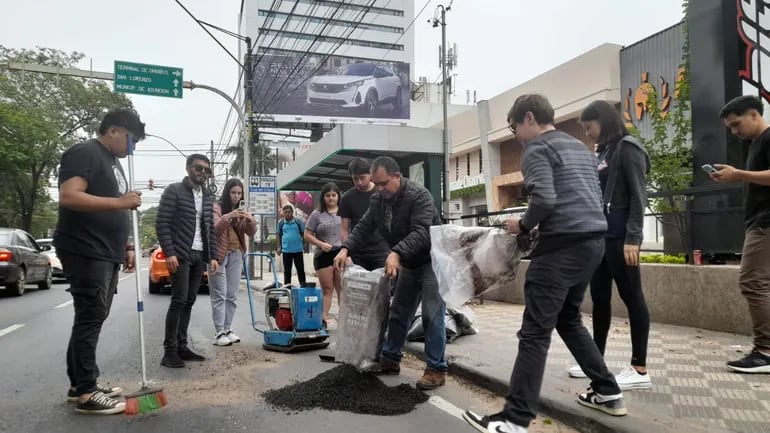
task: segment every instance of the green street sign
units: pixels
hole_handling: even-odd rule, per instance
[[[114,65],[114,92],[177,98],[183,98],[183,69],[172,67],[128,62],[115,60]]]

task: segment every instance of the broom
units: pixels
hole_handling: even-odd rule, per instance
[[[142,378],[141,387],[138,391],[125,395],[126,404],[124,412],[128,415],[134,415],[152,412],[159,409],[167,404],[166,398],[162,388],[151,387],[147,379],[144,331],[143,318],[143,307],[140,272],[140,266],[137,264],[134,271],[135,275],[139,332],[141,367]],[[133,156],[135,144],[132,137],[129,133],[127,137],[128,156],[128,168],[129,190],[134,191],[134,171]],[[138,211],[134,208],[131,212],[133,231],[133,238],[136,245],[140,243],[138,221]]]

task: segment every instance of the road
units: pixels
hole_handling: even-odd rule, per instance
[[[356,431],[379,433],[440,431],[450,433],[468,433],[474,430],[458,417],[461,408],[469,408],[486,413],[500,409],[500,398],[451,379],[445,387],[430,393],[433,398],[407,415],[383,417],[317,410],[288,414],[266,404],[260,395],[265,391],[312,378],[335,365],[318,362],[317,352],[294,354],[278,354],[262,350],[258,336],[249,326],[248,302],[242,290],[235,324],[243,342],[229,347],[216,347],[211,344],[212,330],[209,296],[201,295],[193,311],[190,330],[193,348],[209,359],[202,363],[189,363],[184,369],[167,369],[159,365],[164,318],[169,299],[167,295],[147,295],[145,282],[145,324],[147,332],[149,377],[164,388],[170,404],[161,411],[140,417],[116,416],[93,417],[75,414],[71,403],[64,402],[67,385],[64,356],[73,314],[70,296],[62,283],[47,291],[30,290],[20,298],[0,297],[0,364],[2,368],[0,391],[0,432],[62,432],[85,431],[116,432],[130,431],[155,432],[265,432],[310,431],[314,433]],[[102,333],[97,356],[104,381],[129,391],[139,388],[138,338],[133,276],[127,275],[121,279],[112,310]],[[387,385],[394,386],[404,382],[413,383],[419,378],[421,364],[415,360],[407,360],[400,376],[382,378]],[[529,430],[539,432],[572,432],[565,427],[547,421],[543,426]]]

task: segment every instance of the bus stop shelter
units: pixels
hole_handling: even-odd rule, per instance
[[[402,175],[422,184],[430,191],[438,209],[441,209],[441,189],[443,158],[442,131],[439,129],[391,126],[344,124],[335,127],[290,165],[278,173],[276,180],[278,191],[319,191],[325,183],[334,182],[343,192],[352,186],[351,176],[348,171],[348,162],[357,157],[363,157],[370,161],[379,156],[391,156],[400,166]]]

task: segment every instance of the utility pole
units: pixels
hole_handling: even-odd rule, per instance
[[[243,174],[245,182],[248,183],[251,174],[250,169],[250,147],[253,140],[252,118],[253,114],[253,107],[252,103],[253,93],[253,86],[252,49],[252,42],[250,37],[245,37],[246,49],[245,59],[244,63],[245,67],[244,75],[245,99],[245,110],[246,124],[244,125],[246,133],[246,138],[243,149]]]
[[[449,161],[451,152],[448,134],[448,91],[447,87],[448,75],[447,71],[448,67],[446,33],[446,12],[451,10],[451,1],[450,5],[446,7],[440,4],[437,7],[437,13],[440,8],[440,18],[436,17],[428,21],[435,27],[441,26],[442,36],[441,53],[442,81],[443,128],[442,133],[443,142],[444,162],[442,181],[443,183],[443,220],[448,223],[449,213],[449,200],[450,196],[449,173]]]

